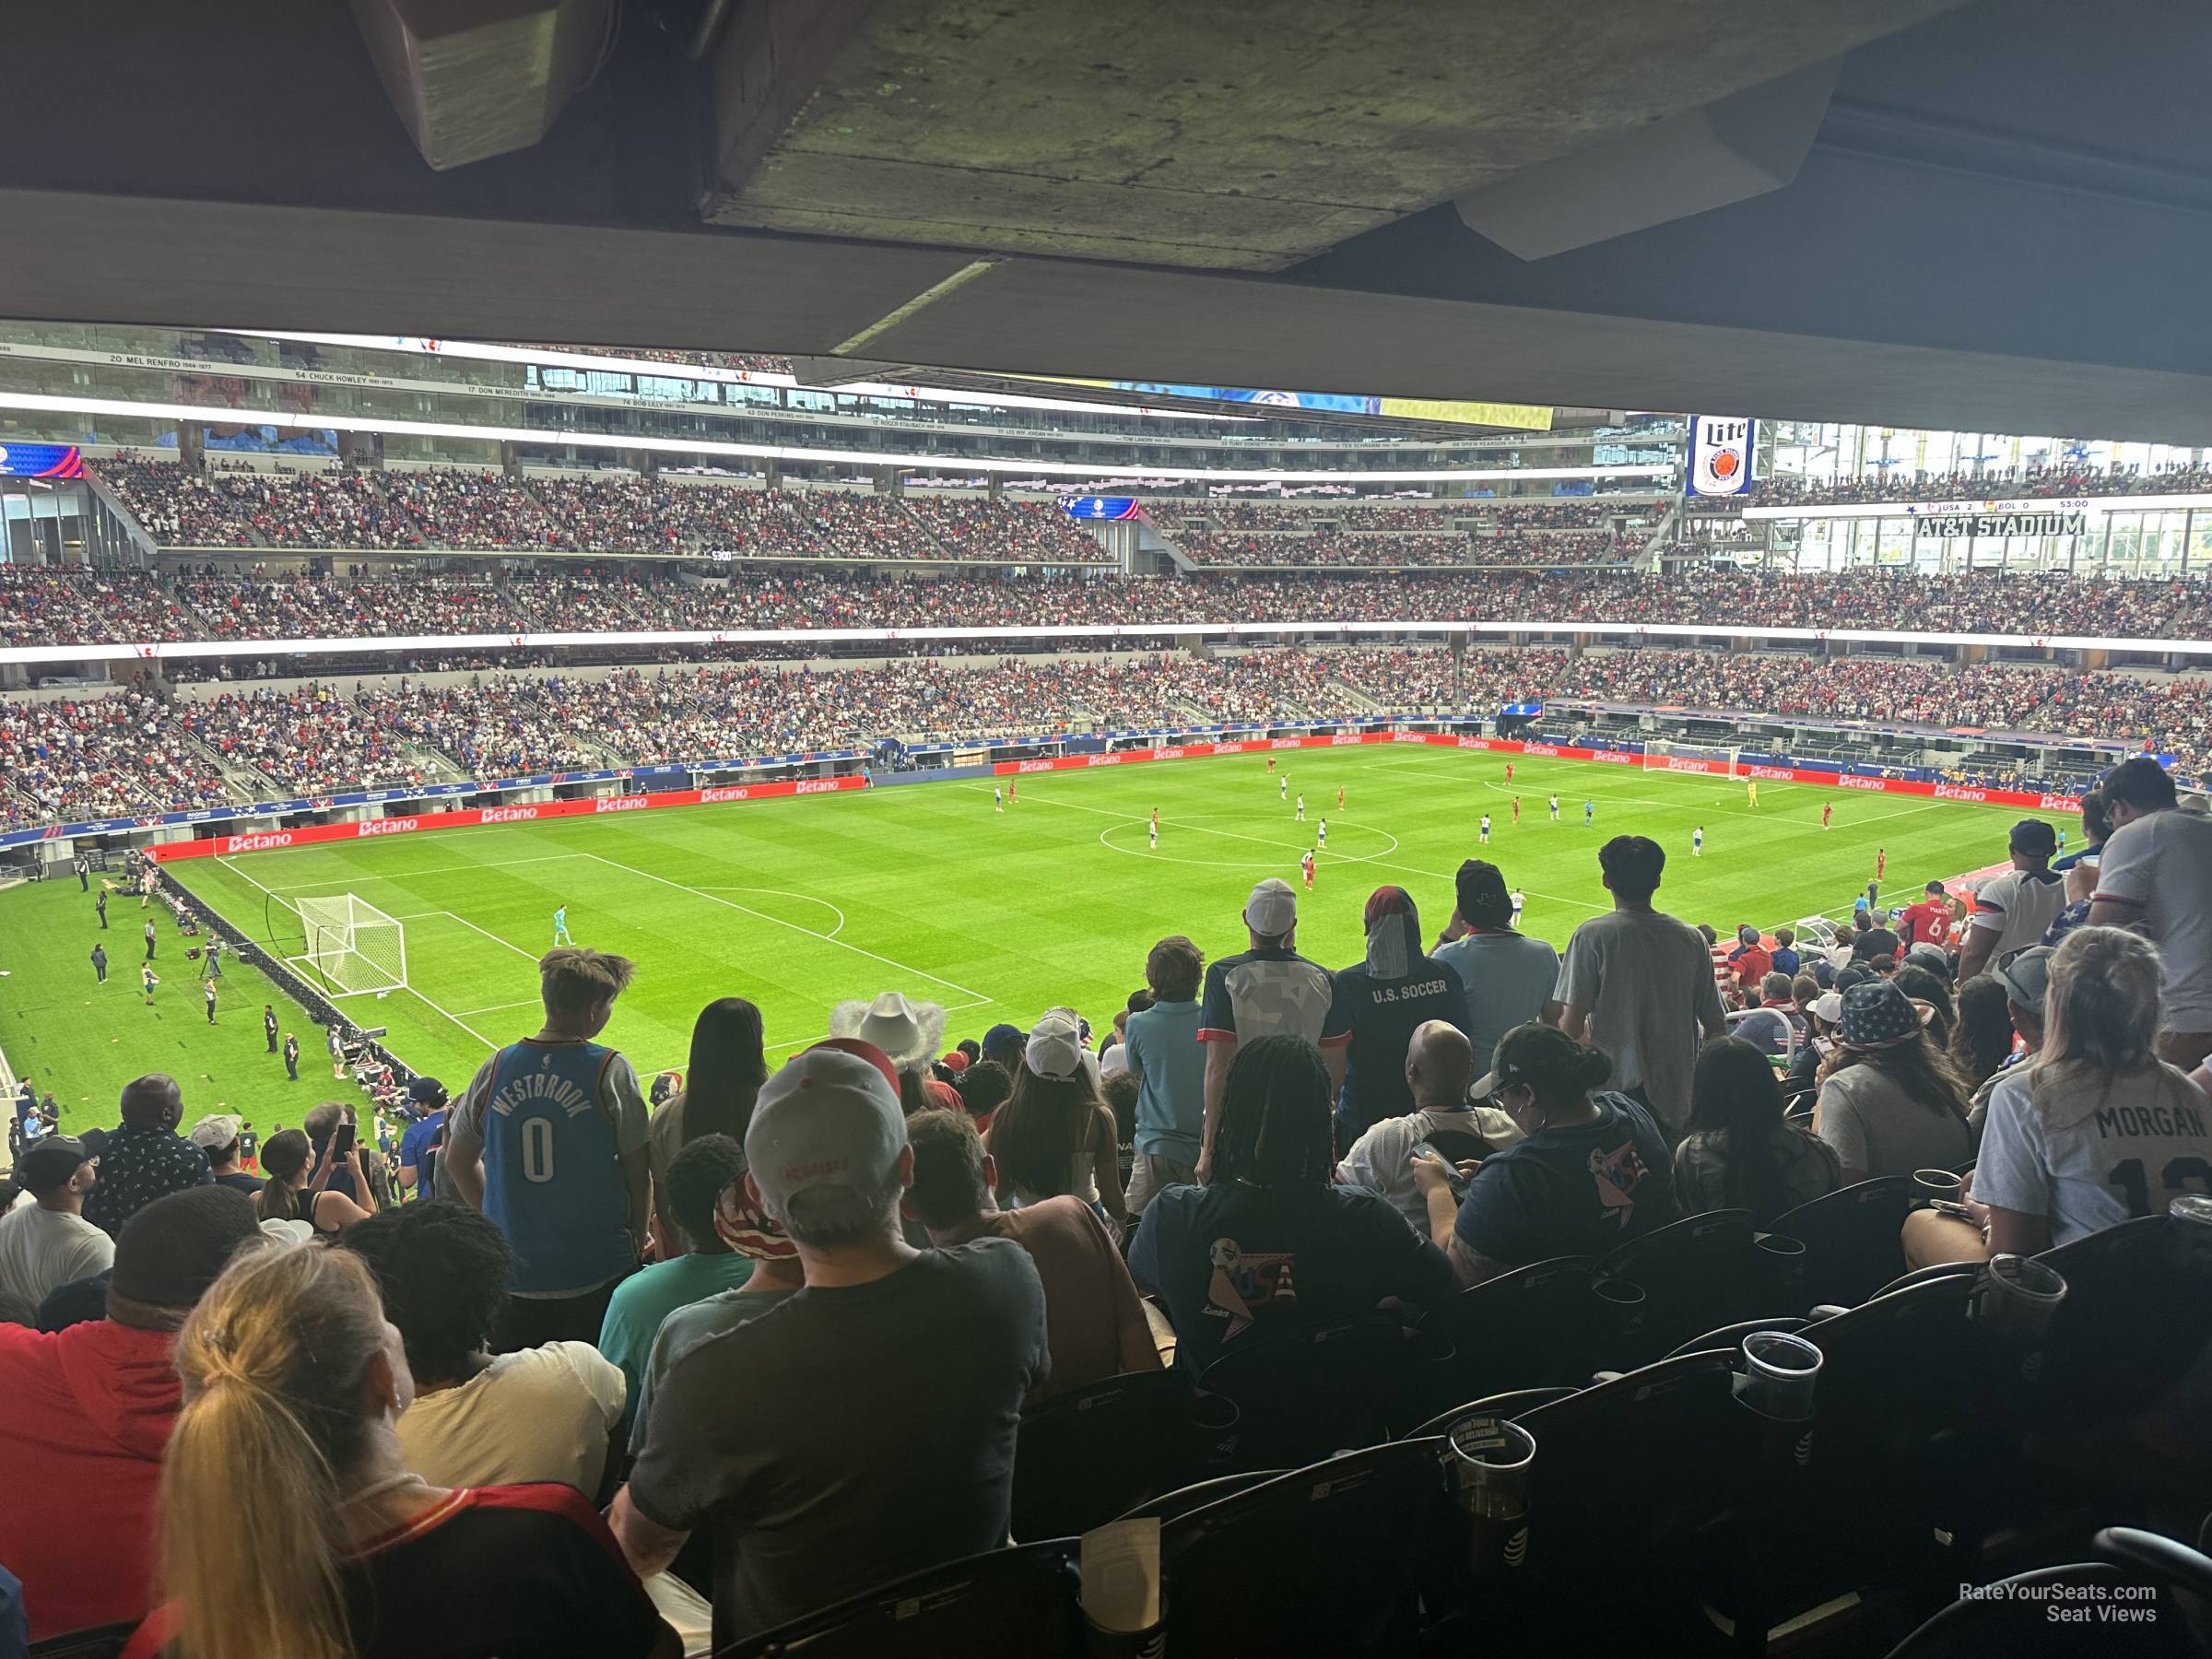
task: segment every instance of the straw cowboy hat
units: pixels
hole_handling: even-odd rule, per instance
[[[885,992],[869,1003],[854,1000],[835,1005],[829,1018],[832,1037],[855,1037],[880,1049],[899,1070],[919,1070],[927,1065],[940,1050],[948,1015],[942,1004],[912,1002],[900,993]]]

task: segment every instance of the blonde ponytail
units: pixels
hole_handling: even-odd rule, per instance
[[[165,1456],[161,1496],[163,1593],[182,1610],[169,1653],[182,1659],[355,1659],[340,1588],[342,1476],[361,1458],[370,1436],[359,1405],[362,1374],[384,1336],[381,1300],[367,1265],[349,1252],[272,1247],[246,1251],[218,1277],[182,1325],[174,1357],[184,1397]]]

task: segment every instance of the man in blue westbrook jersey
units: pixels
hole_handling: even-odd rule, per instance
[[[497,1346],[506,1352],[559,1340],[595,1341],[615,1286],[635,1270],[644,1244],[648,1209],[648,1118],[642,1089],[630,1061],[596,1039],[635,969],[627,958],[569,946],[547,952],[539,964],[546,1019],[541,1032],[502,1048],[481,1066],[448,1122],[444,1169],[460,1197],[482,1209],[504,1233],[515,1257]]]

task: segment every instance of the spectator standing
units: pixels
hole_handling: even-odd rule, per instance
[[[1924,884],[1923,899],[1905,909],[1899,917],[1896,931],[1900,943],[1909,950],[1913,945],[1925,943],[1941,948],[1947,944],[1951,918],[1943,881],[1931,880]]]
[[[2152,757],[2137,757],[2112,770],[2099,787],[2114,827],[2100,853],[2088,922],[2090,925],[2132,927],[2157,944],[2164,968],[2164,1021],[2158,1043],[2159,1058],[2188,1070],[2212,1054],[2212,818],[2179,809],[2172,779]]]
[[[1216,1179],[1207,1185],[1170,1188],[1148,1206],[1128,1256],[1136,1283],[1159,1293],[1177,1335],[1176,1366],[1198,1375],[1228,1347],[1288,1324],[1321,1324],[1369,1314],[1389,1298],[1433,1307],[1452,1293],[1451,1270],[1431,1243],[1410,1233],[1389,1203],[1372,1193],[1335,1185],[1330,1077],[1318,1050],[1303,1037],[1279,1033],[1240,1044],[1228,1081],[1218,1133]]]
[[[1205,1127],[1196,1173],[1200,1183],[1211,1180],[1211,1151],[1218,1131],[1227,1078],[1239,1043],[1269,1035],[1293,1035],[1317,1046],[1329,1071],[1333,1093],[1343,1078],[1343,1048],[1349,1032],[1329,1024],[1334,994],[1328,971],[1295,953],[1296,896],[1287,882],[1270,877],[1254,886],[1242,912],[1249,948],[1214,961],[1205,972],[1198,1038],[1206,1046]]]
[[[1796,935],[1794,928],[1781,927],[1774,930],[1775,943],[1772,951],[1772,971],[1793,981],[1801,969],[1803,960],[1795,947]]]
[[[1161,939],[1147,955],[1144,972],[1153,998],[1149,1006],[1128,1017],[1124,1044],[1128,1068],[1139,1080],[1134,1159],[1126,1194],[1128,1214],[1137,1217],[1153,1196],[1169,1186],[1194,1182],[1204,1135],[1206,1050],[1199,1041],[1202,953],[1193,941],[1179,935]],[[967,1078],[963,1077],[963,1102],[968,1100]]]
[[[1759,928],[1744,924],[1736,929],[1736,945],[1725,957],[1734,986],[1747,998],[1746,1006],[1757,1006],[1763,999],[1763,982],[1767,974],[1774,971],[1773,956],[1764,944]]]
[[[265,1221],[305,1223],[312,1235],[330,1240],[369,1217],[370,1211],[331,1185],[337,1171],[343,1167],[364,1186],[358,1145],[339,1156],[316,1157],[305,1130],[281,1130],[270,1137],[263,1152],[267,1179],[253,1198],[259,1218]]]
[[[157,939],[155,924],[149,918],[143,925],[142,931],[146,950],[145,960],[150,962],[155,959]]]
[[[999,1210],[994,1196],[999,1177],[993,1159],[965,1112],[933,1110],[911,1116],[907,1124],[914,1174],[904,1202],[904,1214],[925,1228],[932,1246],[950,1249],[986,1237],[1011,1239],[1029,1252],[1042,1285],[1052,1363],[1049,1376],[1030,1392],[1030,1404],[1119,1373],[1159,1369],[1159,1352],[1126,1265],[1110,1233],[1089,1206],[1066,1194],[1008,1212]]]
[[[699,1135],[679,1149],[667,1172],[667,1201],[684,1253],[650,1265],[615,1288],[598,1339],[598,1350],[620,1369],[632,1408],[655,1339],[665,1316],[677,1309],[741,1287],[752,1271],[752,1259],[737,1253],[723,1241],[713,1224],[720,1194],[743,1180],[747,1169],[741,1146],[724,1133]]]
[[[1085,1065],[1078,1028],[1063,1015],[1047,1014],[1032,1031],[1009,1099],[994,1116],[987,1143],[1004,1183],[998,1191],[1017,1209],[1065,1193],[1094,1207],[1102,1220],[1125,1221],[1127,1217],[1120,1173],[1117,1124]]]
[[[1785,1121],[1783,1088],[1767,1056],[1741,1039],[1728,1037],[1710,1040],[1700,1050],[1693,1078],[1690,1132],[1675,1150],[1673,1172],[1678,1212],[1686,1216],[1724,1208],[1748,1208],[1755,1226],[1765,1227],[1778,1215],[1827,1194],[1841,1184],[1842,1171],[1835,1152],[1822,1140]]]
[[[545,1021],[540,1032],[502,1049],[478,1069],[448,1124],[447,1158],[460,1198],[479,1206],[500,1226],[516,1257],[500,1347],[518,1349],[564,1338],[589,1341],[596,1336],[616,1284],[635,1269],[646,1240],[649,1199],[648,1121],[641,1086],[628,1057],[595,1041],[634,971],[629,959],[583,947],[563,947],[546,953],[539,963]]]
[[[1423,953],[1418,911],[1404,888],[1388,886],[1374,889],[1362,912],[1367,950],[1361,961],[1334,974],[1328,1029],[1345,1031],[1344,1071],[1335,1103],[1335,1136],[1338,1149],[1347,1150],[1373,1123],[1405,1115],[1414,1105],[1405,1075],[1407,1046],[1416,1029],[1433,1018],[1457,1025],[1465,1018],[1466,996],[1455,971]]]
[[[48,1135],[28,1147],[15,1160],[14,1174],[30,1201],[0,1212],[0,1299],[35,1309],[57,1287],[105,1272],[112,1263],[115,1243],[103,1230],[82,1219],[83,1198],[96,1184],[99,1160],[75,1136]]]
[[[1433,1020],[1418,1027],[1409,1042],[1404,1069],[1414,1111],[1372,1125],[1357,1141],[1337,1166],[1334,1179],[1342,1185],[1375,1193],[1393,1206],[1418,1237],[1429,1237],[1427,1200],[1414,1180],[1413,1148],[1438,1136],[1465,1137],[1480,1144],[1484,1157],[1521,1139],[1521,1132],[1501,1111],[1471,1100],[1467,1091],[1475,1072],[1474,1053],[1463,1030],[1450,1021]]]
[[[898,1074],[901,1100],[909,1113],[935,1107],[958,1107],[958,1092],[934,1077],[931,1066],[942,1045],[947,1012],[942,1004],[912,1001],[899,992],[884,992],[869,1002],[854,1000],[833,1005],[828,1021],[832,1037],[853,1038],[875,1047],[890,1058]],[[1096,1059],[1085,1054],[1087,1066],[1094,1087],[1099,1079]]]
[[[1905,1238],[1910,1261],[1976,1260],[1989,1253],[2035,1254],[2136,1218],[2164,1214],[2180,1193],[2203,1191],[2212,1170],[2212,1103],[2187,1073],[2158,1057],[2161,965],[2156,948],[2132,931],[2091,925],[2070,933],[2049,960],[2047,1041],[2031,1064],[2001,1077],[1990,1098],[1983,1142],[1971,1179],[1971,1222],[1920,1213],[1908,1218]]]
[[[634,1569],[665,1571],[694,1528],[709,1529],[715,1563],[714,1641],[717,1648],[835,1602],[854,1589],[1000,1546],[1006,1538],[1016,1433],[1021,1400],[1050,1371],[1042,1289],[1030,1255],[1012,1241],[990,1237],[947,1250],[918,1252],[902,1241],[899,1212],[913,1167],[893,1069],[880,1054],[817,1046],[791,1061],[761,1088],[747,1138],[747,1190],[797,1245],[807,1287],[773,1313],[703,1341],[674,1359],[650,1404],[629,1482],[617,1497],[610,1519]]]
[[[241,1169],[242,1130],[241,1119],[234,1114],[210,1114],[196,1122],[188,1138],[206,1154],[215,1184],[229,1187],[252,1196],[265,1186],[264,1180]]]
[[[257,1236],[251,1203],[241,1194],[211,1185],[159,1198],[136,1211],[115,1243],[104,1315],[52,1334],[0,1324],[0,1457],[13,1498],[0,1506],[0,1559],[22,1579],[32,1641],[140,1617],[153,1605],[156,1509],[164,1452],[180,1403],[172,1355],[178,1326],[240,1244]],[[214,1524],[224,1547],[234,1548],[239,1514]]]
[[[2009,951],[2039,943],[2065,903],[2064,880],[2048,867],[2056,849],[2055,830],[2041,819],[2022,819],[2014,825],[2007,841],[2012,868],[1984,883],[1976,896],[1974,907],[1959,953],[1958,978],[1961,981],[1974,977]]]
[[[1927,1038],[1924,1015],[1893,982],[1877,978],[1853,986],[1841,995],[1838,1045],[1821,1065],[1814,1129],[1838,1155],[1846,1184],[1879,1177],[1906,1176],[1922,1168],[1958,1169],[1972,1157],[1972,1135],[1967,1117],[1968,1090],[1947,1056]]]
[[[651,1112],[649,1150],[653,1190],[653,1217],[665,1257],[680,1249],[681,1226],[666,1201],[666,1182],[674,1159],[688,1142],[712,1133],[727,1136],[741,1152],[754,1099],[767,1076],[762,1017],[757,1006],[744,997],[722,997],[704,1005],[695,1019],[682,1086]]]
[[[436,1165],[441,1156],[444,1132],[450,1114],[449,1092],[440,1079],[420,1075],[410,1081],[407,1091],[408,1102],[417,1114],[402,1135],[398,1157],[397,1178],[404,1192],[414,1199],[429,1198],[436,1190]]]
[[[178,1595],[135,1636],[125,1654],[255,1653],[390,1658],[425,1653],[595,1653],[613,1659],[671,1659],[678,1649],[585,1498],[563,1485],[445,1488],[408,1470],[396,1426],[417,1396],[402,1345],[387,1324],[371,1268],[351,1251],[267,1248],[245,1253],[205,1297],[176,1339],[176,1369],[183,1385],[162,1489],[162,1579]]]
[[[1428,1205],[1430,1236],[1446,1252],[1460,1285],[1473,1286],[1524,1265],[1563,1255],[1597,1256],[1676,1219],[1669,1148],[1665,1135],[1644,1106],[1626,1094],[1599,1090],[1610,1077],[1610,1059],[1550,1026],[1530,1023],[1509,1032],[1471,1092],[1504,1110],[1525,1138],[1480,1162],[1455,1207],[1445,1164],[1432,1158],[1417,1160],[1414,1172]]]
[[[1498,865],[1471,858],[1462,863],[1455,878],[1456,906],[1451,925],[1432,955],[1459,977],[1465,996],[1465,1016],[1461,1023],[1478,1067],[1485,1066],[1506,1030],[1538,1018],[1558,979],[1559,959],[1551,944],[1516,931],[1520,917]]]
[[[1673,1138],[1688,1128],[1691,1076],[1700,1038],[1724,1034],[1725,1023],[1706,944],[1695,929],[1653,908],[1652,897],[1661,884],[1665,852],[1648,837],[1620,836],[1607,841],[1598,853],[1604,883],[1613,895],[1613,912],[1582,924],[1571,939],[1547,1015],[1576,1044],[1586,1040],[1612,1060],[1611,1078],[1623,1093],[1646,1107]]]
[[[96,977],[96,983],[105,983],[108,972],[108,958],[103,946],[96,942],[89,955],[90,964],[94,967]]]
[[[87,1195],[83,1218],[115,1238],[139,1208],[171,1193],[213,1182],[206,1153],[175,1131],[183,1108],[177,1080],[163,1074],[146,1074],[124,1086],[120,1101],[121,1126],[107,1133],[101,1150],[100,1180]]]

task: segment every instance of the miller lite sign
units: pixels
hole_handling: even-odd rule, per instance
[[[1689,417],[1687,495],[1709,498],[1747,495],[1752,482],[1756,421],[1742,418],[1695,416]]]

